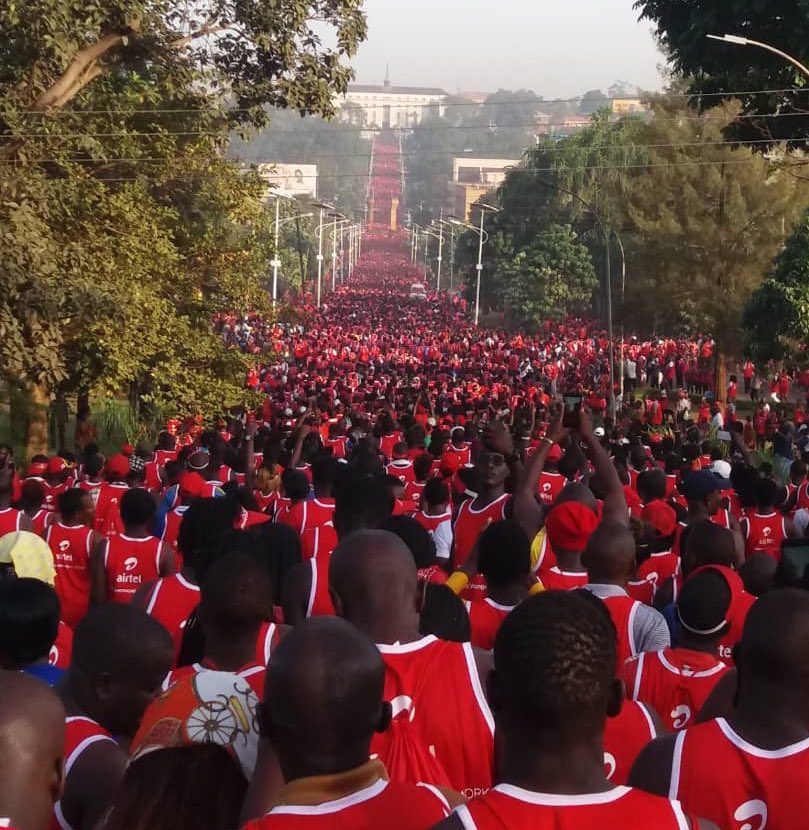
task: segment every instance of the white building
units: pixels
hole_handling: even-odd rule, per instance
[[[280,163],[264,163],[258,165],[258,173],[267,183],[273,192],[280,192],[282,196],[306,196],[317,199],[318,191],[318,166],[310,164]],[[271,192],[269,188],[267,195]]]
[[[448,93],[441,88],[393,86],[387,78],[383,85],[350,85],[347,94],[339,98],[336,103],[344,119],[352,123],[373,128],[384,128],[405,129],[420,124],[430,112],[440,116],[444,115],[445,103]]]

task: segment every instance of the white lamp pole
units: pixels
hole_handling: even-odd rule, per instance
[[[716,35],[708,34],[706,38],[739,46],[751,46],[765,50],[782,58],[797,68],[807,77],[809,77],[809,68],[796,58],[781,50],[768,44],[758,41],[739,36],[727,34],[723,35]]]

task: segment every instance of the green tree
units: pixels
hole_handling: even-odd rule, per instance
[[[569,225],[551,225],[538,233],[529,244],[517,250],[511,258],[503,261],[501,265],[507,314],[510,321],[521,326],[537,327],[545,321],[583,312],[590,306],[594,289],[598,283],[588,249],[578,238],[574,230]]]
[[[796,358],[805,361],[805,356],[802,352],[809,338],[809,214],[804,214],[778,257],[770,274],[752,294],[745,306],[742,324],[749,353],[760,362]]]
[[[698,98],[700,94],[721,94],[741,100],[744,114],[762,116],[730,124],[735,135],[763,142],[794,138],[803,141],[809,128],[809,118],[806,114],[809,91],[804,91],[808,81],[797,69],[781,58],[762,50],[715,42],[707,39],[707,35],[728,33],[747,36],[771,44],[804,61],[809,60],[809,15],[804,4],[788,0],[706,0],[702,2],[685,3],[680,0],[639,0],[634,4],[643,19],[653,21],[657,34],[675,72],[689,79],[695,103],[708,107],[715,105],[721,97]],[[794,92],[778,92],[778,90],[798,90]]]
[[[595,113],[599,110],[609,105],[610,101],[607,95],[600,89],[589,90],[582,95],[579,105],[579,112],[585,115],[591,115]]]

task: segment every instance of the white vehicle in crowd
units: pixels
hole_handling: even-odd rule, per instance
[[[421,283],[415,283],[411,285],[410,291],[409,298],[415,300],[426,300],[427,296],[425,286]]]

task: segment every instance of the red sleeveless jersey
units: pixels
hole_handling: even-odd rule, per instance
[[[94,744],[101,741],[109,741],[114,742],[111,734],[92,719],[80,716],[68,716],[65,723],[64,777],[66,785],[69,784],[69,776],[72,767],[85,751]],[[58,830],[73,830],[73,828],[67,821],[62,813],[61,802],[57,802],[54,806],[54,818],[53,829]]]
[[[280,639],[280,631],[277,625],[273,622],[266,621],[262,626],[259,632],[256,643],[256,653],[255,662],[266,667],[268,663],[273,650],[277,646]]]
[[[305,501],[300,501],[293,504],[285,499],[280,501],[277,507],[274,522],[286,525],[292,528],[298,535],[302,534],[304,528],[305,510]]]
[[[317,557],[329,556],[334,550],[338,543],[338,539],[337,534],[331,522],[319,527],[311,528],[303,533],[301,537],[301,550],[303,559],[311,559]]]
[[[441,514],[433,515],[426,514],[420,510],[412,516],[416,521],[430,533],[434,533],[439,526],[452,519],[451,510]]]
[[[53,554],[55,569],[55,589],[60,600],[62,620],[73,629],[86,614],[89,606],[90,586],[89,560],[91,551],[93,535],[92,529],[83,525],[69,526],[55,521],[46,531],[46,540]]]
[[[335,616],[335,610],[329,592],[329,568],[330,554],[315,556],[308,560],[311,574],[311,583],[306,614],[307,618],[321,616]]]
[[[284,805],[275,807],[261,819],[248,823],[242,830],[326,830],[369,830],[378,828],[386,830],[424,830],[439,822],[449,814],[449,805],[438,790],[426,785],[413,785],[380,780],[370,786],[339,799],[309,806]]]
[[[777,561],[780,561],[782,544],[787,537],[785,519],[779,513],[773,512],[768,514],[752,513],[745,517],[743,527],[746,539],[746,553],[747,557],[757,553],[765,553]]]
[[[0,537],[13,532],[20,531],[23,517],[26,514],[22,511],[12,507],[8,507],[0,510]]]
[[[179,531],[183,516],[188,509],[189,505],[180,505],[167,513],[162,538],[162,540],[172,547],[173,550],[177,551],[177,542]]]
[[[335,504],[334,499],[314,499],[303,502],[303,509],[302,532],[311,529],[321,527],[326,524],[332,522],[333,518]]]
[[[96,506],[95,522],[94,529],[105,536],[110,537],[122,534],[124,529],[120,516],[120,500],[129,488],[126,484],[105,482],[101,485]]]
[[[396,716],[409,718],[412,726],[447,775],[452,788],[468,797],[484,792],[492,785],[494,750],[493,742],[494,722],[481,687],[471,644],[441,641],[432,635],[411,643],[378,646],[386,666],[384,699],[391,702]],[[376,734],[372,740],[371,754],[377,753],[384,763],[390,736]]]
[[[451,563],[453,568],[464,563],[472,550],[478,538],[490,520],[494,522],[504,520],[506,516],[506,509],[510,499],[510,495],[505,493],[481,509],[473,509],[474,501],[470,499],[463,502],[460,507],[454,525],[454,537],[453,554]]]
[[[57,632],[57,637],[49,652],[48,661],[49,664],[58,668],[66,670],[70,665],[72,654],[74,635],[73,630],[60,619]]]
[[[667,551],[653,554],[638,567],[637,574],[638,580],[648,580],[659,586],[679,572],[680,562],[678,554],[673,551]]]
[[[142,585],[157,579],[160,575],[160,563],[161,541],[155,537],[133,538],[122,534],[107,540],[104,550],[104,563],[106,574],[108,599],[113,602],[124,603],[130,602],[136,592]]]
[[[33,530],[34,533],[44,539],[47,529],[53,521],[54,514],[44,508],[40,508],[33,516],[29,517],[32,524]]]
[[[529,791],[509,784],[501,784],[481,796],[458,808],[456,812],[466,830],[584,830],[599,828],[619,828],[623,830],[689,830],[697,827],[696,822],[687,817],[678,803],[631,788],[620,786],[602,793],[575,795],[545,794]]]
[[[406,486],[415,481],[415,475],[413,462],[408,459],[397,459],[388,464],[385,469],[386,474],[398,478],[402,484]]]
[[[420,508],[423,492],[426,486],[426,481],[421,482],[417,481],[413,481],[405,486],[405,496],[407,500],[413,503]]]
[[[644,580],[631,581],[627,582],[625,588],[630,597],[646,605],[652,606],[656,590],[657,583],[652,579],[642,579]]]
[[[548,590],[571,590],[583,587],[588,583],[588,576],[586,572],[566,572],[561,570],[557,565],[541,572],[540,578],[544,586]]]
[[[240,512],[234,520],[234,529],[243,530],[270,522],[271,518],[267,514],[260,512],[242,508]]]
[[[393,449],[395,445],[402,442],[402,433],[397,431],[388,435],[383,435],[380,439],[380,449],[382,454],[389,459],[393,457]]]
[[[473,601],[465,602],[469,617],[471,629],[471,642],[473,646],[486,650],[492,650],[495,638],[503,621],[516,606],[508,606],[500,605],[487,597]]]
[[[539,481],[538,488],[538,493],[541,501],[544,506],[549,506],[554,503],[558,496],[567,484],[567,479],[561,474],[548,471],[542,471]]]
[[[617,717],[607,719],[604,736],[604,753],[605,775],[614,785],[625,785],[636,759],[645,746],[658,735],[651,713],[644,704],[629,700],[625,700]]]
[[[617,668],[619,672],[626,660],[637,655],[638,651],[634,638],[633,628],[637,612],[642,604],[628,596],[607,596],[603,600],[615,626],[617,634]]]
[[[691,725],[718,681],[730,668],[713,655],[680,648],[667,648],[659,652],[644,653],[624,664],[623,675],[628,695],[634,700],[646,703],[657,711],[669,731],[678,731]]]
[[[688,810],[729,830],[791,830],[802,826],[809,807],[809,791],[805,785],[809,774],[809,739],[777,750],[763,750],[750,744],[737,734],[726,720],[720,718],[691,728],[679,733],[675,743],[671,776],[670,795],[680,799]]]
[[[719,510],[710,517],[710,520],[721,527],[729,530],[731,528],[730,511],[721,507]]]
[[[157,579],[149,593],[145,610],[167,630],[172,637],[174,646],[175,662],[179,655],[186,623],[193,610],[199,605],[200,591],[198,586],[191,583],[178,573],[168,577]]]

